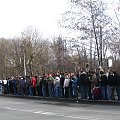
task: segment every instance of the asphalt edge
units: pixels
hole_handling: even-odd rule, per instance
[[[12,95],[2,94],[4,95],[0,95],[0,96],[5,97],[9,97],[22,99],[37,100],[51,101],[55,102],[54,101],[67,103],[71,103],[84,104],[91,104],[106,105],[113,105],[120,106],[120,101],[112,100],[113,101],[103,100],[88,100],[84,99],[86,100],[82,99],[78,99],[64,98],[52,98],[48,97],[34,96],[24,96],[16,95]]]

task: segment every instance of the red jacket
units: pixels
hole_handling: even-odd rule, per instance
[[[35,77],[32,77],[32,86],[35,87],[36,87],[36,84],[37,82]]]

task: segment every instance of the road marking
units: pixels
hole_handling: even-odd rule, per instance
[[[25,104],[21,102],[13,102],[15,103],[11,103],[14,104],[18,105],[21,104]]]
[[[33,113],[36,113],[46,115],[56,115],[56,113],[48,112],[40,111],[38,111]]]
[[[16,108],[4,107],[0,107],[1,108],[8,109],[6,110],[16,111],[25,112],[37,114],[45,115],[50,116],[63,117],[75,119],[88,120],[105,120],[101,118],[88,117],[86,116],[79,116],[69,115],[65,115],[57,113],[50,112],[44,111],[31,110],[21,109]]]
[[[108,111],[108,112],[104,110],[87,110],[84,109],[81,111],[92,112],[96,113],[100,114],[98,113],[111,114],[116,115],[120,115],[120,113],[116,112],[113,113],[113,111]]]
[[[0,107],[6,109],[13,111],[17,111],[26,112],[34,112],[36,110],[31,110],[19,109],[7,107]]]

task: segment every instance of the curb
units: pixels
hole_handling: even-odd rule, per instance
[[[116,101],[114,100],[110,101],[106,100],[88,100],[84,99],[86,100],[82,99],[77,99],[63,98],[52,98],[48,97],[34,96],[27,96],[13,95],[0,95],[0,96],[5,97],[9,97],[22,99],[37,100],[47,101],[51,101],[55,102],[53,101],[58,102],[70,103],[85,104],[89,104],[96,105],[94,104],[101,105],[115,105],[119,106],[120,105],[120,101]]]

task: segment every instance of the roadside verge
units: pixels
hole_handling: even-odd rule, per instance
[[[37,100],[47,101],[51,101],[55,102],[53,101],[58,102],[70,103],[85,104],[93,104],[108,105],[120,105],[120,101],[116,101],[112,100],[113,101],[103,100],[89,100],[77,99],[63,98],[52,98],[48,97],[34,96],[26,96],[12,95],[8,95],[4,94],[6,95],[0,95],[0,96],[5,97],[9,97],[22,99]]]

